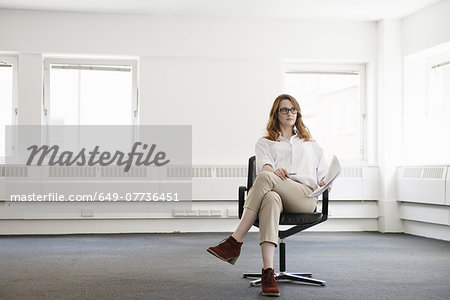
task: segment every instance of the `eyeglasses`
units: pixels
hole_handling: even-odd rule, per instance
[[[289,109],[285,107],[278,109],[279,112],[284,115],[288,114],[288,112],[291,112],[293,114],[297,114],[297,112],[296,108],[292,107],[294,108]]]

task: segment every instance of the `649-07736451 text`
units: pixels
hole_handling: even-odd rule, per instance
[[[25,201],[38,202],[62,202],[66,201],[70,202],[97,201],[118,201],[141,202],[176,202],[180,201],[177,192],[165,192],[161,193],[141,192],[131,192],[122,194],[113,192],[96,192],[92,194],[73,194],[67,195],[56,193],[39,194],[35,193],[27,194],[14,194],[10,195],[10,201],[19,202]]]

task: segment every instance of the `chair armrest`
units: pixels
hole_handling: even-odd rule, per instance
[[[238,196],[239,201],[238,206],[239,218],[241,218],[243,213],[245,198],[245,191],[248,189],[244,186],[240,186],[239,189]]]
[[[329,197],[328,189],[327,189],[323,192],[322,197],[322,214],[325,218],[325,220],[328,216],[328,206],[329,200],[328,195]]]

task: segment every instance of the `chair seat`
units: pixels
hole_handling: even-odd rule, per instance
[[[305,225],[315,223],[322,219],[322,213],[315,212],[313,213],[281,213],[280,215],[280,219],[279,224],[282,225],[297,225],[301,224]],[[259,220],[257,219],[254,224],[254,225],[258,227],[259,225]]]
[[[322,213],[315,212],[313,213],[281,213],[280,217],[280,221],[279,224],[282,225],[290,225],[305,224],[309,224],[314,223],[318,221],[322,218]]]

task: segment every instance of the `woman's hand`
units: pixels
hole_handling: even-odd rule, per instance
[[[319,186],[324,186],[325,184],[324,179],[323,177],[319,184]],[[331,190],[331,184],[328,188],[328,192],[332,191]]]
[[[274,173],[278,176],[283,180],[286,180],[284,179],[289,178],[289,174],[287,170],[283,168],[279,168],[274,171]]]

